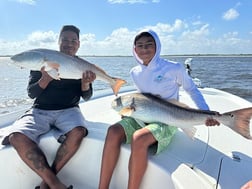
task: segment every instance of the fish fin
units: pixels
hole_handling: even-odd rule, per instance
[[[58,71],[60,66],[58,63],[51,62],[47,62],[46,60],[45,65],[45,70],[53,79],[60,80],[59,73]]]
[[[45,66],[48,68],[59,69],[60,65],[59,64],[55,62],[45,61]]]
[[[191,108],[189,106],[183,103],[178,101],[179,100],[174,99],[170,99],[169,101],[168,99],[168,102],[181,107],[186,108]]]
[[[130,107],[126,107],[122,109],[119,113],[120,115],[127,116],[131,116],[131,115],[133,112],[135,110]]]
[[[113,78],[113,79],[115,82],[111,87],[115,95],[117,96],[118,93],[120,89],[123,84],[127,83],[125,80],[117,78]]]
[[[252,140],[252,138],[250,132],[250,122],[252,115],[252,107],[248,107],[250,108],[246,108],[230,112],[225,113],[222,115],[228,115],[232,117],[233,117],[233,121],[228,125],[225,126],[229,126],[231,129],[240,134],[244,137],[248,139]]]
[[[191,127],[189,128],[181,128],[184,133],[192,139],[195,139],[195,137],[194,137],[197,130],[195,127]]]
[[[52,78],[56,80],[60,80],[59,73],[56,69],[50,69],[52,70],[48,70],[47,72]]]

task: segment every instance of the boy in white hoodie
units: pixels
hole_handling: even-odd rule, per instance
[[[112,175],[120,153],[120,147],[122,143],[131,143],[131,153],[129,163],[129,170],[128,189],[137,189],[139,188],[147,166],[148,156],[148,150],[150,147],[154,149],[156,154],[157,154],[166,149],[177,129],[175,127],[166,125],[161,123],[152,123],[140,124],[130,117],[124,117],[122,120],[109,127],[106,138],[103,153],[99,189],[108,189]],[[165,60],[160,57],[161,46],[160,41],[156,33],[151,30],[143,30],[135,37],[133,51],[134,56],[138,62],[137,66],[131,69],[130,74],[139,92],[144,93],[150,93],[158,96],[166,100],[170,100],[172,99],[179,100],[179,88],[181,85],[184,89],[191,97],[199,109],[208,110],[209,108],[200,92],[181,64]],[[209,126],[216,125],[220,125],[217,121],[209,118],[205,124]]]

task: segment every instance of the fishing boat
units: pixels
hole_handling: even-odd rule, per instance
[[[245,138],[224,125],[212,127],[207,127],[204,125],[198,125],[194,140],[187,136],[182,130],[178,130],[167,149],[158,155],[149,155],[148,166],[141,185],[140,189],[238,189],[246,182],[252,178],[252,141]],[[107,129],[112,124],[121,119],[119,114],[111,108],[111,102],[115,97],[111,90],[101,90],[95,92],[93,97],[89,101],[80,103],[80,107],[86,120],[86,125],[89,131],[88,135],[83,141],[77,153],[60,172],[58,176],[67,186],[73,185],[74,189],[97,189],[99,180],[102,152]],[[13,147],[9,146],[0,146],[0,172],[1,188],[12,189],[30,189],[36,187],[41,182],[41,178],[36,175],[19,157]],[[252,103],[232,94],[213,88],[199,88],[211,109],[223,113],[242,108],[251,107]],[[111,189],[123,189],[127,188],[128,169],[128,162],[130,154],[130,145],[125,144],[121,146],[121,151],[119,159],[111,181]],[[53,131],[42,136],[39,145],[45,153],[50,163],[53,161],[56,151],[60,144],[54,137],[55,133]],[[4,135],[4,133],[19,116],[24,113],[24,110],[7,114],[0,116],[0,135]],[[192,107],[196,107],[186,92],[181,89],[180,94],[180,101]],[[118,96],[129,93],[135,92],[134,87],[123,87]]]
[[[195,77],[194,78],[191,74],[192,70],[192,64],[193,60],[192,58],[188,58],[184,61],[184,65],[187,73],[191,78],[192,76],[192,79],[197,87],[203,87],[201,83],[201,80],[199,78]]]

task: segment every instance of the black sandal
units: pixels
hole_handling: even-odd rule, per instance
[[[73,189],[73,186],[71,185],[66,189]],[[35,189],[40,189],[40,186],[36,186]]]

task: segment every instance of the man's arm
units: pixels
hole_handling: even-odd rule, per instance
[[[96,75],[93,72],[89,71],[85,71],[87,72],[83,72],[81,86],[82,94],[82,98],[86,101],[90,99],[93,94],[92,82],[96,79]]]
[[[28,96],[33,99],[33,98],[37,98],[43,91],[53,79],[53,78],[49,76],[47,72],[43,69],[46,69],[43,67],[42,66],[41,71],[30,71],[30,73],[28,85],[27,89],[28,93]]]

